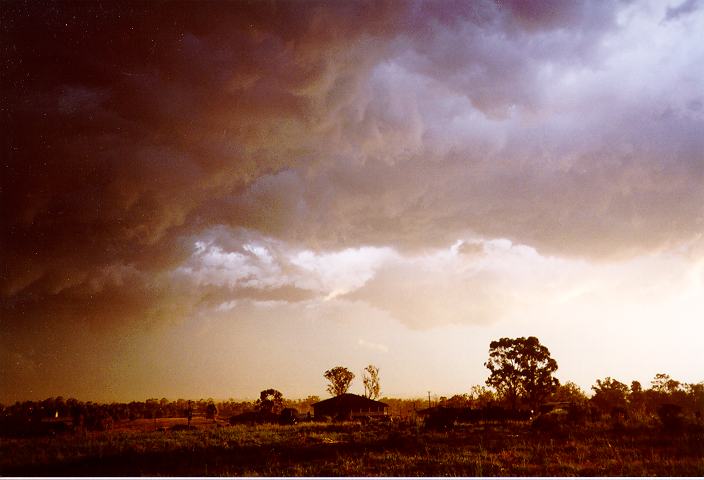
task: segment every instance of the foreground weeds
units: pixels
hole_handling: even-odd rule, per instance
[[[523,475],[562,476],[583,475],[648,476],[704,476],[704,434],[700,428],[669,434],[656,428],[622,429],[618,430],[593,426],[559,434],[533,431],[527,423],[517,423],[464,425],[447,432],[427,432],[414,425],[377,425],[363,426],[352,423],[330,424],[306,423],[294,426],[201,426],[198,430],[134,432],[124,428],[109,432],[28,439],[0,439],[0,474],[24,476],[143,475],[200,476],[204,475],[251,476],[502,476]]]

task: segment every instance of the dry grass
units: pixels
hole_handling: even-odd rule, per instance
[[[704,434],[700,428],[677,433],[665,433],[656,428],[645,428],[613,430],[601,425],[558,433],[535,432],[526,423],[465,425],[448,432],[427,432],[413,425],[363,426],[351,423],[335,424],[306,423],[295,426],[223,426],[204,421],[196,421],[197,430],[173,432],[167,428],[185,421],[163,419],[156,422],[156,428],[164,427],[165,431],[155,431],[154,421],[138,421],[119,424],[110,432],[79,434],[29,439],[2,439],[0,445],[0,475],[148,475],[347,476],[495,476],[532,475],[548,476],[597,475],[634,476],[704,476]]]

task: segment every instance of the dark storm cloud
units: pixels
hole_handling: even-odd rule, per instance
[[[139,270],[159,271],[177,263],[187,254],[178,238],[229,218],[229,213],[198,209],[213,199],[234,194],[266,172],[274,172],[286,166],[318,161],[315,131],[333,109],[354,99],[358,79],[383,51],[382,45],[371,40],[397,28],[391,5],[357,3],[327,9],[323,4],[261,3],[246,4],[127,3],[119,5],[54,3],[50,5],[13,3],[3,7],[3,260],[2,293],[12,296],[29,289],[39,294],[58,294],[68,286],[88,282],[96,270],[114,263],[136,265]]]
[[[222,219],[222,215],[198,210],[208,200],[240,190],[264,173],[309,160],[311,153],[304,134],[316,117],[317,85],[326,74],[334,82],[364,71],[364,61],[355,61],[354,70],[345,73],[345,62],[332,62],[343,45],[379,28],[375,22],[384,20],[383,9],[371,11],[360,4],[330,10],[312,2],[302,11],[297,3],[255,4],[128,3],[124,4],[6,4],[3,10],[3,259],[2,293],[15,306],[19,297],[40,302],[73,289],[89,288],[106,268],[125,265],[151,275],[177,264],[191,251],[180,239]],[[139,278],[129,284],[130,288],[144,283]]]
[[[565,98],[579,98],[586,118],[561,117],[550,97],[566,76],[604,70],[605,40],[620,31],[615,18],[625,2],[515,2],[175,3],[10,4],[2,8],[2,238],[3,317],[16,326],[48,321],[68,322],[73,311],[95,323],[186,316],[215,286],[192,290],[170,274],[192,258],[195,243],[221,225],[276,238],[302,248],[338,249],[368,244],[412,249],[450,244],[467,231],[486,237],[507,237],[558,253],[598,256],[628,249],[655,248],[688,237],[701,226],[702,181],[701,97],[688,98],[687,109],[666,108],[669,99],[627,101],[600,97],[585,86],[565,87]],[[308,292],[267,285],[275,298],[307,298]],[[244,298],[264,295],[237,285]],[[511,120],[517,113],[529,120]]]

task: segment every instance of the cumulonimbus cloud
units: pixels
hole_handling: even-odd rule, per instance
[[[596,259],[625,256],[661,249],[700,245],[704,220],[703,99],[700,88],[703,20],[695,3],[656,6],[611,2],[541,2],[475,2],[312,3],[303,11],[297,3],[205,5],[80,6],[65,4],[55,9],[15,4],[3,8],[3,97],[2,248],[2,317],[17,330],[42,321],[69,321],[77,310],[91,324],[108,324],[128,318],[167,318],[222,299],[215,291],[234,282],[249,295],[306,298],[325,290],[327,295],[359,294],[373,284],[381,290],[417,288],[403,282],[403,266],[373,275],[366,265],[344,267],[354,274],[331,291],[318,262],[326,253],[386,248],[412,256],[426,249],[445,249],[459,238],[506,238],[547,254]],[[217,228],[247,230],[310,256],[285,265],[299,276],[289,283],[291,270],[271,270],[243,243],[208,247],[240,271],[189,294],[175,271],[205,267],[191,264],[195,241],[206,242]],[[495,310],[475,304],[478,317],[489,318]],[[465,287],[481,290],[483,282]]]

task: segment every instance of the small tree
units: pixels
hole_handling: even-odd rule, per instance
[[[633,380],[630,387],[630,391],[628,395],[628,402],[630,414],[641,420],[645,418],[646,414],[646,394],[643,390],[641,383],[637,380]]]
[[[256,407],[259,412],[269,414],[278,414],[283,408],[283,398],[282,393],[277,390],[270,388],[260,392],[260,397],[256,403]]]
[[[681,383],[679,381],[672,379],[669,375],[662,373],[658,373],[655,377],[651,382],[652,386],[652,389],[656,392],[666,395],[671,395],[679,391]]]
[[[496,395],[494,391],[482,385],[475,385],[470,388],[470,392],[468,396],[469,401],[471,405],[475,408],[483,408],[495,402],[496,400]]]
[[[516,339],[506,338],[490,342],[489,359],[484,365],[492,372],[486,381],[487,385],[493,387],[510,402],[511,406],[515,410],[520,399],[524,399],[531,408],[535,408],[556,389],[560,382],[552,376],[558,367],[556,361],[550,357],[550,351],[535,337],[521,337]]]
[[[659,416],[658,406],[665,404],[673,404],[682,408],[686,406],[688,397],[685,384],[673,379],[669,375],[662,373],[658,373],[652,381],[652,386],[650,398]]]
[[[604,413],[612,413],[617,410],[625,410],[627,406],[627,398],[629,393],[629,389],[627,385],[607,376],[604,380],[596,380],[596,384],[592,388],[595,393],[591,400],[594,405]]]
[[[207,402],[205,413],[206,411],[206,418],[214,421],[217,415],[218,411],[217,407],[212,399],[211,399]]]
[[[346,393],[355,375],[345,367],[338,366],[324,372],[324,377],[330,382],[326,390],[333,396],[338,396]]]
[[[573,382],[568,382],[558,386],[551,397],[551,401],[562,402],[571,402],[577,404],[584,404],[588,399],[585,393],[578,385]]]
[[[379,398],[380,394],[379,368],[372,365],[368,365],[364,370],[363,375],[363,382],[365,390],[365,397],[375,400]]]

